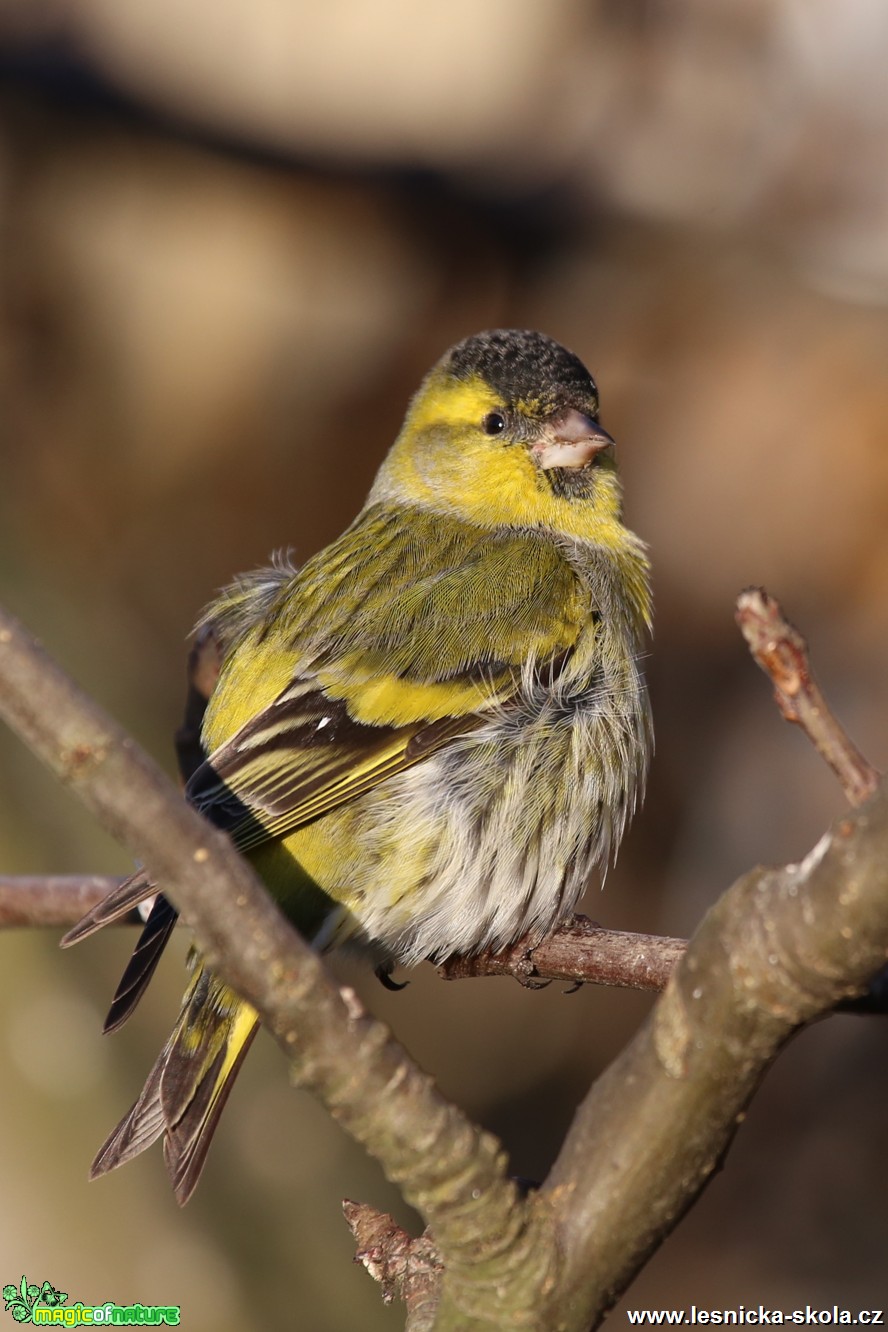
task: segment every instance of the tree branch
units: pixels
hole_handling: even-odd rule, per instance
[[[596,1083],[578,1111],[540,1198],[550,1206],[563,1248],[562,1296],[568,1294],[571,1315],[564,1327],[587,1329],[609,1308],[651,1252],[693,1202],[723,1157],[749,1100],[773,1058],[794,1030],[843,1001],[864,993],[872,976],[888,957],[888,794],[882,787],[862,808],[838,821],[800,865],[754,870],[736,883],[708,913],[657,1006],[635,1039]]]
[[[387,1305],[397,1298],[404,1302],[408,1316],[405,1332],[426,1332],[434,1326],[438,1302],[438,1293],[443,1271],[438,1250],[428,1232],[417,1238],[410,1237],[389,1215],[367,1205],[344,1200],[343,1212],[356,1244],[355,1261],[361,1263],[380,1286],[383,1300]]]
[[[0,928],[25,927],[42,927],[67,928],[71,926],[122,882],[121,878],[96,875],[57,875],[53,876],[0,876]],[[139,919],[138,914],[133,912],[133,922]]]
[[[437,1247],[446,1266],[439,1316],[440,1327],[466,1326],[460,1319],[475,1318],[479,1326],[499,1327],[511,1322],[512,1311],[532,1308],[558,1260],[550,1236],[538,1225],[507,1174],[504,1154],[496,1138],[481,1131],[445,1100],[379,1021],[367,1016],[351,992],[340,990],[321,962],[278,910],[245,860],[235,852],[229,841],[185,802],[161,771],[99,707],[80,692],[14,618],[0,611],[0,714],[122,843],[148,867],[190,925],[207,964],[256,1007],[290,1061],[294,1082],[313,1091],[345,1129],[380,1161],[388,1175],[434,1229]]]
[[[762,1075],[787,1039],[805,1023],[839,1005],[884,1012],[885,973],[871,981],[888,956],[888,793],[878,785],[879,775],[847,737],[811,676],[806,642],[764,590],[750,588],[738,598],[736,618],[756,660],[772,680],[783,716],[801,725],[838,776],[851,803],[862,808],[837,822],[800,865],[753,871],[733,886],[710,911],[682,957],[662,998],[637,1037],[593,1087],[580,1108],[540,1196],[551,1205],[565,1255],[564,1281],[574,1318],[564,1326],[588,1328],[606,1312],[648,1256],[697,1197],[724,1154]]]
[[[830,708],[811,672],[807,642],[795,627],[786,619],[778,602],[762,588],[747,588],[736,600],[735,618],[755,660],[771,680],[777,705],[785,719],[801,726],[837,776],[850,804],[858,806],[875,791],[881,775],[856,747]]]
[[[503,950],[487,950],[473,957],[453,956],[438,967],[438,974],[449,980],[480,976],[509,975],[531,988],[555,980],[658,991],[664,987],[676,963],[686,947],[686,940],[606,929],[578,914],[569,922],[534,947],[523,941]]]
[[[686,945],[685,940],[605,929],[579,914],[535,948],[521,943],[499,952],[488,950],[475,957],[454,956],[438,967],[439,975],[449,980],[480,976],[511,975],[529,987],[554,981],[596,984],[653,991],[662,989]],[[25,927],[69,928],[122,882],[122,878],[96,875],[54,875],[46,876],[0,876],[0,928]],[[116,924],[143,924],[142,919],[136,911]]]

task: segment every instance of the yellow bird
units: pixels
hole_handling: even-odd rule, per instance
[[[426,376],[359,515],[343,535],[297,570],[284,562],[237,580],[205,613],[226,646],[220,677],[205,714],[202,739],[208,758],[188,784],[186,796],[248,856],[282,910],[318,949],[353,944],[382,969],[544,937],[570,915],[593,869],[611,859],[643,788],[651,742],[650,706],[637,660],[651,610],[646,547],[623,523],[613,441],[600,424],[597,385],[576,355],[537,331],[499,330],[472,336],[450,349]],[[93,1177],[118,1166],[161,1138],[177,1199],[184,1204],[196,1185],[214,1128],[258,1023],[256,1011],[193,957],[191,978],[178,1021],[135,1104],[104,1144],[92,1167]],[[174,908],[159,895],[113,1002],[105,1029],[120,1026],[142,994],[177,918]],[[73,944],[156,891],[141,871],[86,917],[63,941]]]

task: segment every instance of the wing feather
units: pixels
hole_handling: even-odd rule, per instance
[[[589,592],[557,541],[535,531],[487,531],[445,516],[376,505],[364,511],[345,535],[296,573],[280,568],[271,580],[243,580],[217,603],[223,619],[236,605],[236,632],[204,720],[203,741],[210,758],[192,775],[185,794],[245,852],[282,837],[354,800],[482,724],[492,708],[509,707],[529,661],[555,678],[590,620]],[[118,1026],[133,1009],[154,969],[176,919],[165,902],[152,915],[112,1005],[109,1022]],[[119,917],[155,889],[141,871],[70,931],[63,943],[72,943]]]
[[[211,756],[188,783],[187,796],[245,852],[280,838],[354,800],[454,739],[479,727],[492,708],[505,706],[516,693],[528,659],[560,670],[589,614],[588,597],[564,552],[549,538],[535,532],[490,532],[434,514],[368,509],[338,542],[308,563],[283,590],[273,617],[257,626],[249,650],[232,654],[207,711],[205,738]],[[281,680],[283,655],[291,673],[274,697],[232,733],[227,726],[232,700],[250,696],[251,682]]]

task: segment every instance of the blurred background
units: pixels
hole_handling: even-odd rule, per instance
[[[659,735],[647,802],[603,891],[590,890],[584,909],[610,927],[686,935],[720,892],[753,863],[800,858],[843,806],[842,794],[802,736],[781,722],[732,622],[733,599],[745,584],[764,583],[809,637],[820,682],[874,763],[888,763],[888,97],[888,9],[878,0],[620,0],[457,0],[415,7],[402,0],[335,0],[323,6],[274,0],[0,0],[0,597],[172,773],[188,628],[216,588],[285,547],[300,560],[337,535],[357,510],[421,374],[454,339],[487,326],[537,326],[576,349],[599,380],[603,422],[618,439],[630,524],[651,544],[657,629],[647,666]],[[339,1208],[346,1195],[410,1216],[377,1170],[308,1097],[290,1090],[278,1050],[260,1038],[243,1071],[193,1203],[177,1210],[157,1150],[93,1186],[85,1181],[92,1153],[134,1098],[179,1006],[184,938],[124,1034],[102,1039],[101,1020],[132,940],[112,931],[65,955],[47,932],[0,934],[0,1283],[47,1279],[84,1302],[181,1303],[183,1326],[221,1330],[286,1325],[326,1332],[403,1326],[357,1266]],[[884,1020],[841,1017],[803,1033],[770,1072],[721,1173],[621,1306],[880,1307],[885,1292],[888,1036]],[[505,1141],[518,1175],[542,1178],[584,1089],[629,1038],[650,1005],[641,995],[596,990],[527,992],[506,979],[443,984],[427,966],[394,996],[360,973],[347,974],[445,1091]],[[128,872],[130,860],[5,732],[0,735],[0,864],[4,873]]]

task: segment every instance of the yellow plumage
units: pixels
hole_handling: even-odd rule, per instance
[[[647,561],[642,543],[622,525],[620,489],[610,439],[599,425],[596,385],[576,357],[541,334],[507,331],[479,335],[452,348],[425,379],[360,514],[344,535],[297,570],[283,564],[236,582],[206,613],[227,647],[222,672],[205,717],[203,737],[208,759],[189,784],[187,796],[249,856],[283,910],[319,948],[350,943],[383,967],[507,944],[526,934],[540,939],[570,913],[592,869],[612,856],[643,785],[650,740],[650,713],[636,658],[650,611]],[[110,1170],[161,1136],[178,1199],[185,1201],[196,1183],[213,1129],[257,1024],[254,1011],[195,962],[181,1016],[138,1101],[99,1153],[93,1173]],[[113,1004],[108,1023],[118,1026],[135,1006],[176,918],[160,896]],[[151,888],[139,874],[68,936],[72,942],[125,911]]]

